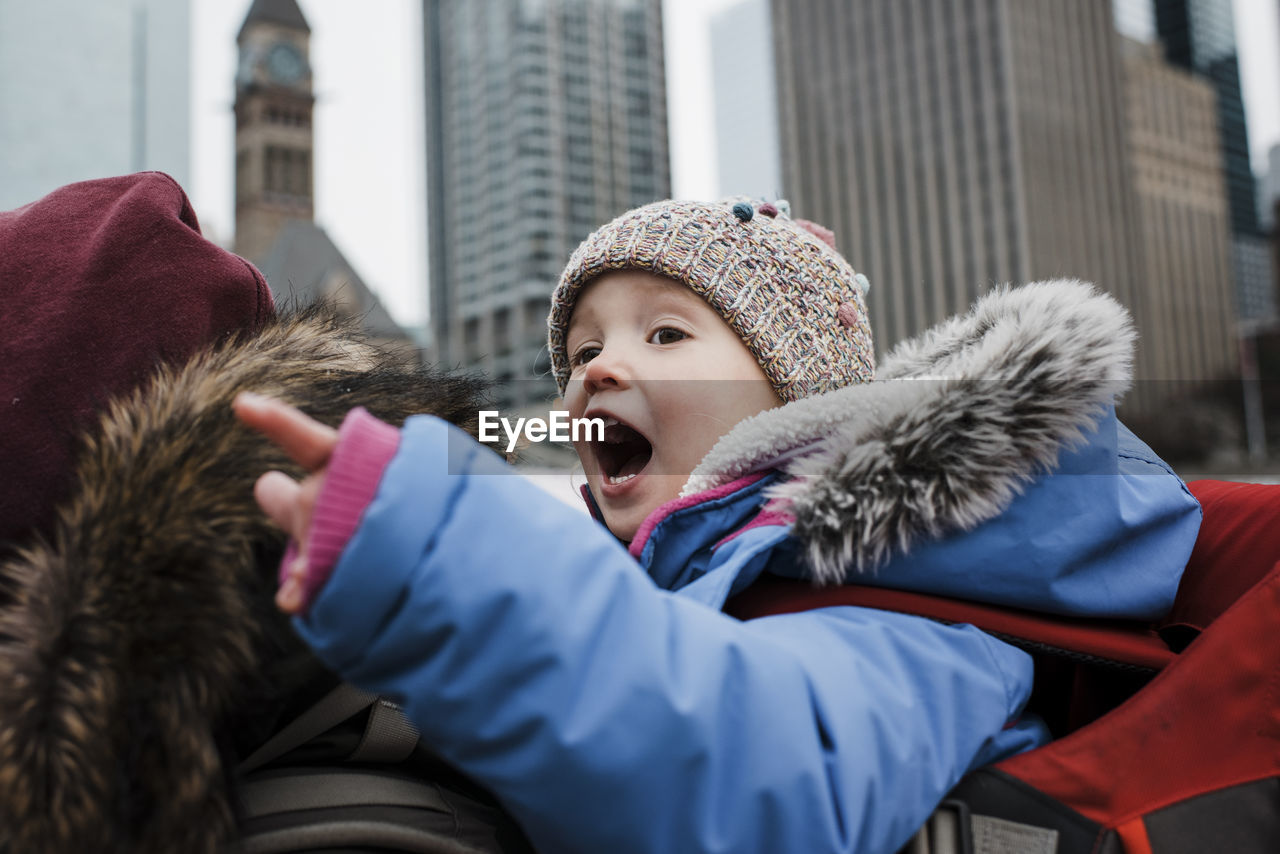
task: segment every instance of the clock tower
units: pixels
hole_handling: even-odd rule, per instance
[[[270,249],[284,224],[289,221],[313,219],[313,92],[309,53],[310,29],[295,0],[254,0],[237,37],[239,57],[235,103],[235,252],[253,261],[260,261]]]

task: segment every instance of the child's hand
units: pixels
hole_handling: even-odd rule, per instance
[[[256,500],[264,512],[290,535],[297,545],[297,556],[285,568],[285,575],[276,597],[277,606],[288,614],[298,614],[303,608],[303,580],[308,564],[307,546],[313,511],[322,486],[327,464],[337,441],[337,431],[316,421],[295,408],[275,399],[247,392],[237,395],[233,404],[234,411],[244,424],[262,433],[311,473],[299,483],[280,471],[267,472],[257,480],[254,491]]]

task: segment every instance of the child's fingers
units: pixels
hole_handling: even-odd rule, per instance
[[[290,547],[282,561],[278,588],[275,599],[278,608],[285,613],[292,615],[303,613],[307,602],[307,576],[310,570],[305,543],[299,543]]]
[[[262,433],[281,448],[295,461],[311,472],[325,466],[337,441],[337,431],[311,418],[295,408],[276,399],[249,392],[242,392],[236,396],[232,406],[240,420],[248,426]]]
[[[307,520],[305,516],[308,508],[303,507],[301,485],[284,473],[277,471],[272,471],[264,474],[255,482],[254,496],[262,510],[277,524],[299,542],[305,542]]]
[[[278,608],[286,614],[295,615],[301,612],[303,605],[303,590],[301,582],[296,576],[289,575],[282,583],[277,592],[275,600]]]

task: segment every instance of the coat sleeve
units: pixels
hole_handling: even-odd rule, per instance
[[[1042,736],[1036,725],[1013,723],[1030,689],[1031,661],[1021,653],[970,627],[946,627],[908,616],[845,607],[743,622],[656,587],[612,537],[593,520],[542,493],[473,440],[434,418],[409,421],[398,451],[329,581],[297,627],[325,662],[356,684],[399,701],[432,748],[492,789],[541,850],[563,852],[893,852],[909,837],[966,769],[1032,745]]]

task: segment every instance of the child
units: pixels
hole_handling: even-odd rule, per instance
[[[399,432],[355,411],[336,433],[271,400],[242,396],[237,411],[315,473],[300,485],[274,472],[258,483],[258,501],[298,542],[277,599],[321,658],[355,684],[401,701],[429,745],[494,791],[541,851],[894,852],[966,771],[1046,741],[1043,725],[1020,715],[1033,679],[1029,656],[975,629],[862,608],[837,607],[740,622],[720,612],[727,599],[765,574],[881,584],[1072,614],[1151,617],[1168,608],[1198,528],[1200,509],[1177,477],[1115,420],[1111,399],[1126,383],[1133,332],[1121,307],[1079,282],[1046,283],[988,295],[974,310],[897,349],[875,377],[862,278],[828,245],[829,231],[789,218],[784,206],[741,201],[719,204],[666,201],[633,210],[593,233],[572,256],[553,297],[549,325],[553,369],[571,415],[606,419],[604,442],[578,442],[589,504],[607,528],[543,496],[492,454],[437,419],[415,419]]]

